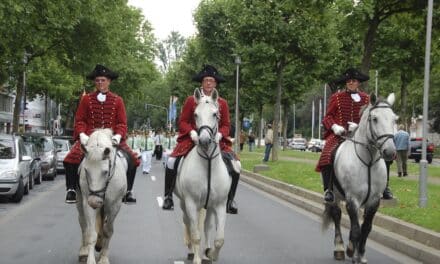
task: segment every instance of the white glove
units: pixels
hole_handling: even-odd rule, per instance
[[[112,136],[112,144],[115,145],[119,145],[121,139],[121,135],[119,134],[114,134],[116,135]]]
[[[197,132],[195,130],[191,130],[190,132],[190,136],[194,143],[197,144],[198,144],[199,139],[198,136]]]
[[[358,126],[359,125],[353,122],[347,122],[348,126],[349,124],[348,131],[351,132],[352,132],[357,129]]]
[[[337,124],[333,124],[331,128],[335,134],[339,136],[343,134],[345,131],[344,127],[341,126]]]
[[[89,136],[88,136],[84,133],[80,133],[79,138],[80,138],[80,142],[83,146],[87,145],[88,139],[89,141]]]
[[[217,143],[218,144],[222,138],[222,134],[219,132],[218,131],[215,137],[215,143]]]

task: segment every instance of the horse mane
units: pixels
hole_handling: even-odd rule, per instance
[[[104,129],[96,129],[90,136],[86,146],[87,152],[87,157],[89,160],[100,161],[98,160],[103,160],[104,156],[104,151],[107,149],[112,149],[113,145],[112,144],[111,138],[113,134],[112,130],[108,128]]]

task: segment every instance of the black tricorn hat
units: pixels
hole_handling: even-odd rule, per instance
[[[94,70],[86,76],[87,79],[92,80],[99,76],[103,76],[113,80],[118,78],[118,74],[109,69],[102,65],[98,64],[97,63]]]
[[[215,67],[205,64],[207,65],[204,65],[202,70],[196,75],[192,78],[193,81],[202,82],[204,77],[212,77],[219,83],[225,82],[225,80],[223,76],[221,76]]]
[[[368,81],[369,80],[369,76],[364,74],[357,70],[353,68],[350,68],[346,70],[340,77],[332,82],[338,85],[341,84],[345,84],[347,80],[354,79],[358,80],[360,82]]]

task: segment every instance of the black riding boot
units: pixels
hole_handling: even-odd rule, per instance
[[[240,175],[241,174],[234,172],[230,174],[232,178],[231,186],[228,194],[228,198],[226,208],[226,212],[230,214],[236,214],[238,213],[238,209],[235,207],[234,206],[234,199],[238,184]]]
[[[78,186],[79,178],[78,173],[78,169],[79,165],[78,164],[74,164],[63,162],[63,163],[65,170],[66,188],[67,192],[65,202],[68,203],[75,203],[77,202],[76,195],[76,187]]]
[[[164,198],[163,207],[162,205],[163,210],[172,210],[174,209],[173,196],[173,191],[176,179],[176,173],[174,169],[170,169],[166,166],[165,173],[165,185]]]
[[[389,187],[389,168],[387,171],[387,184],[385,190],[384,190],[382,198],[386,200],[388,200],[393,199],[393,195]]]
[[[137,169],[133,162],[132,164],[129,164],[127,174],[127,192],[123,199],[123,202],[128,203],[136,203],[136,199],[134,195],[132,190],[133,188],[136,172],[136,168]]]
[[[328,166],[324,166],[321,170],[322,177],[323,181],[324,189],[324,199],[325,201],[330,203],[334,202],[333,185],[333,166],[329,165]]]

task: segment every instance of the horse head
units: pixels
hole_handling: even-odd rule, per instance
[[[370,95],[370,104],[364,112],[362,116],[362,120],[366,118],[367,126],[365,133],[369,144],[373,145],[380,153],[383,158],[388,161],[392,160],[394,158],[396,151],[395,145],[393,140],[395,132],[397,117],[393,111],[392,106],[395,100],[394,93],[391,93],[386,100],[379,99],[373,94]]]
[[[194,93],[195,100],[197,105],[194,112],[194,117],[197,129],[199,140],[199,145],[206,148],[210,146],[212,142],[215,143],[215,137],[218,131],[219,110],[218,101],[218,93],[216,89],[214,89],[211,96],[207,96],[202,94],[199,89],[196,89]]]
[[[103,204],[104,198],[108,183],[112,176],[112,172],[114,167],[114,157],[116,157],[114,147],[113,147],[111,138],[113,134],[112,129],[98,129],[91,134],[87,144],[83,148],[85,155],[82,165],[81,172],[84,172],[88,187],[89,194],[88,197],[88,203],[93,209],[100,208]]]

